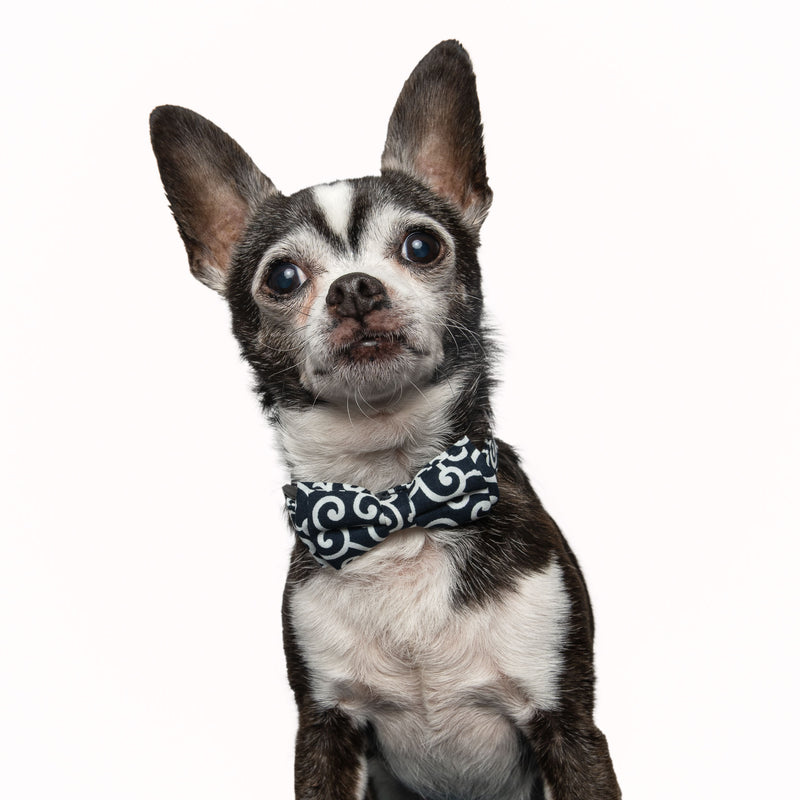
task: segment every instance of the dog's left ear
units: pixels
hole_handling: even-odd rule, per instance
[[[474,72],[467,51],[457,42],[449,39],[434,47],[416,67],[402,89],[389,123],[387,138],[382,160],[382,171],[398,170],[411,175],[460,209],[468,223],[478,229],[488,212],[492,198],[486,175],[481,119]]]

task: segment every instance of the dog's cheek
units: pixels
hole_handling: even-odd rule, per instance
[[[263,303],[253,302],[256,312],[257,324],[235,330],[238,339],[247,338],[243,343],[243,353],[263,384],[271,384],[275,376],[281,376],[280,384],[287,386],[295,380],[293,370],[303,346],[296,335],[294,319],[288,315],[285,309],[265,307]]]
[[[465,289],[457,273],[454,261],[451,257],[447,262],[426,270],[422,269],[412,270],[402,265],[391,265],[391,281],[387,285],[394,304],[398,309],[407,311],[410,317],[417,319],[423,324],[436,324],[448,313],[454,291],[461,293]]]
[[[299,307],[294,313],[293,321],[295,329],[299,331],[303,329],[312,318],[313,309],[317,300],[317,293],[313,285],[305,293]]]

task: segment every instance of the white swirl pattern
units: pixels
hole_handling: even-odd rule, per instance
[[[376,494],[356,485],[327,482],[296,482],[285,488],[287,509],[297,535],[320,565],[328,565],[338,569],[386,539],[394,531],[411,527],[455,527],[472,522],[489,513],[499,496],[497,477],[497,444],[491,438],[482,451],[465,436],[421,469],[410,482]]]

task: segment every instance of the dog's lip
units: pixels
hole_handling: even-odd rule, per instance
[[[350,339],[331,348],[329,357],[333,360],[325,370],[335,369],[334,364],[343,362],[376,363],[388,361],[408,355],[419,358],[424,358],[429,354],[426,349],[415,344],[402,330],[388,331],[365,330],[354,332]]]
[[[382,346],[396,344],[403,346],[408,344],[407,339],[403,333],[399,331],[380,331],[362,330],[354,333],[351,341],[345,342],[339,345],[335,350],[335,354],[345,354],[359,348],[379,348]]]

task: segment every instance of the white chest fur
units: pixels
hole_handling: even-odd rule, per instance
[[[338,706],[360,723],[372,723],[387,762],[400,779],[421,793],[435,794],[443,787],[458,788],[460,798],[524,798],[530,791],[530,777],[519,768],[519,739],[513,725],[529,719],[536,709],[551,709],[557,705],[561,655],[569,604],[558,563],[522,579],[515,590],[478,609],[457,609],[451,605],[452,564],[436,543],[436,534],[415,529],[399,533],[340,572],[326,567],[295,592],[291,609],[298,644],[309,668],[314,699],[325,707]]]

